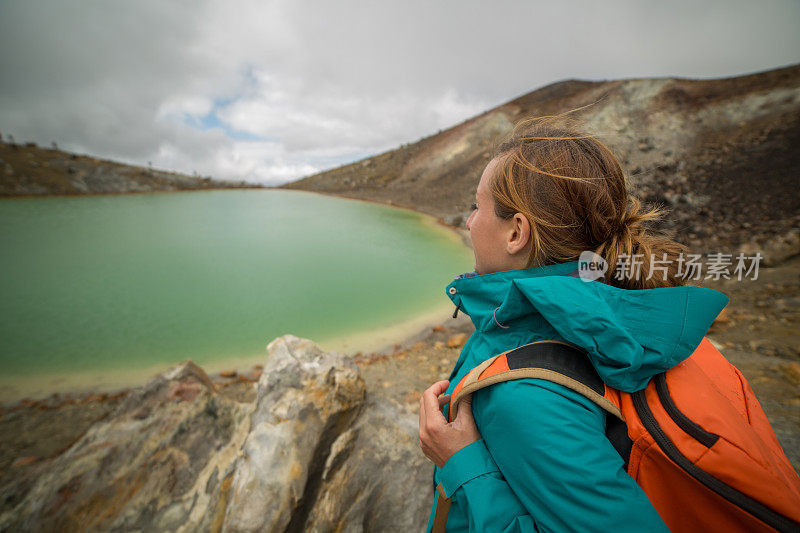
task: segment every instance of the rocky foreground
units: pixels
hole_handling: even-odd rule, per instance
[[[430,469],[417,449],[417,416],[398,403],[367,399],[365,383],[352,358],[322,352],[313,342],[286,335],[273,341],[261,377],[249,393],[239,398],[214,384],[200,368],[188,361],[155,378],[147,385],[111,400],[106,411],[72,444],[49,459],[24,459],[3,465],[1,531],[87,530],[236,531],[312,531],[419,530],[426,525]],[[6,478],[10,470],[15,474],[13,483]]]
[[[134,166],[66,152],[53,148],[42,148],[33,143],[18,144],[13,142],[0,142],[0,197],[7,196],[81,195],[92,194],[133,193],[210,189],[251,188],[255,186],[244,182],[217,181],[209,177],[198,177]]]
[[[314,343],[286,335],[270,343],[265,364],[245,373],[226,372],[211,378],[190,361],[173,368],[141,388],[111,394],[54,395],[44,400],[22,402],[0,410],[0,531],[81,530],[268,531],[419,531],[425,526],[432,499],[431,465],[418,449],[418,403],[421,392],[436,380],[446,379],[473,326],[464,315],[427,329],[382,353],[343,355],[324,353]],[[800,467],[800,298],[800,260],[799,256],[778,266],[761,269],[758,280],[728,281],[704,283],[731,296],[731,302],[707,335],[748,378],[795,468]]]

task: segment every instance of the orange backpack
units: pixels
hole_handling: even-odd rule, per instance
[[[560,341],[539,341],[494,356],[470,371],[456,386],[451,397],[449,418],[455,418],[460,401],[476,390],[502,381],[530,377],[556,382],[584,395],[609,413],[606,434],[625,461],[627,472],[637,481],[671,531],[800,531],[800,479],[785,455],[760,405],[745,377],[704,337],[691,356],[675,367],[654,377],[645,389],[632,393],[618,391],[604,384],[581,349]],[[441,513],[434,522],[445,524],[449,501],[440,493]]]

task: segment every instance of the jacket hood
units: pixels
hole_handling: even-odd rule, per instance
[[[470,316],[477,330],[488,334],[513,332],[514,328],[532,328],[546,338],[553,338],[554,334],[585,350],[598,373],[606,384],[623,391],[632,392],[644,388],[652,377],[673,367],[688,357],[699,345],[711,324],[730,299],[725,294],[708,288],[690,286],[637,290],[620,289],[597,281],[588,281],[567,275],[578,270],[578,261],[482,275],[462,275],[447,286],[448,295],[456,306]]]

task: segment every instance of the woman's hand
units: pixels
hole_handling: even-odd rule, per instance
[[[459,402],[457,417],[453,422],[448,423],[441,411],[444,405],[450,401],[450,394],[439,397],[449,386],[449,381],[445,380],[435,383],[424,392],[420,400],[419,430],[420,446],[425,456],[441,468],[453,454],[467,445],[480,439],[481,437],[472,415],[471,408],[471,395]]]

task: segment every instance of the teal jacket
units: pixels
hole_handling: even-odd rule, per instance
[[[435,487],[441,482],[447,496],[452,498],[446,530],[475,532],[594,531],[614,533],[668,530],[644,493],[623,468],[623,461],[605,436],[605,412],[580,395],[560,385],[536,379],[529,378],[500,383],[473,393],[472,411],[482,438],[455,453],[442,468],[434,467],[432,508],[427,528],[431,530],[436,504]],[[652,377],[676,365],[691,354],[729,298],[711,289],[689,286],[630,291],[566,275],[577,270],[577,261],[542,267],[457,278],[447,288],[450,299],[473,320],[476,330],[464,347],[451,373],[449,394],[468,371],[491,356],[527,343],[545,339],[565,340],[584,349],[602,379],[612,387],[630,392],[644,388]]]

